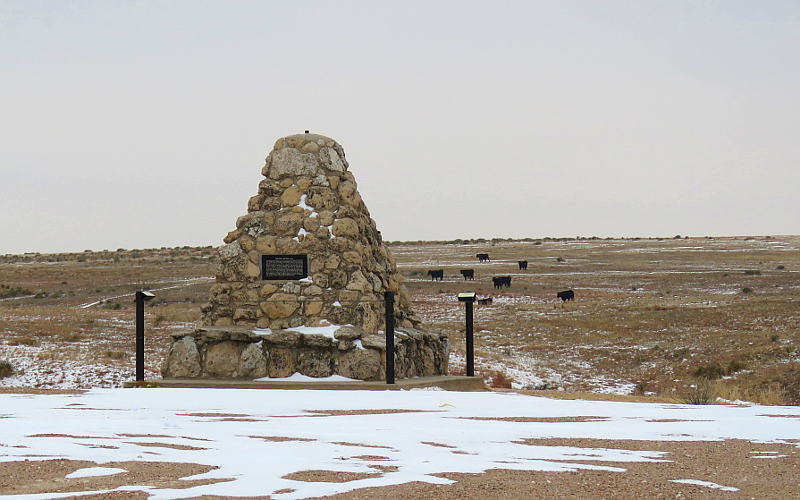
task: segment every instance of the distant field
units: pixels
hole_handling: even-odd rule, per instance
[[[800,405],[800,236],[744,238],[595,239],[413,243],[390,244],[413,300],[415,311],[429,328],[450,332],[453,343],[452,372],[463,372],[463,307],[455,299],[456,292],[477,291],[480,297],[494,297],[491,305],[475,307],[477,370],[495,386],[534,390],[586,391],[663,397],[679,400],[724,398]],[[147,309],[147,376],[156,377],[172,331],[191,326],[206,299],[216,258],[213,248],[186,248],[0,256],[0,362],[6,359],[17,374],[0,379],[0,385],[63,388],[119,385],[133,373],[133,291],[141,288],[157,290],[157,298]],[[512,287],[494,290],[492,276],[512,276]],[[562,305],[555,292],[574,289],[577,300]],[[432,269],[444,269],[445,280],[433,282],[426,275]],[[458,270],[475,269],[476,281],[463,281]],[[490,253],[491,262],[479,263],[474,254]],[[528,260],[528,270],[518,270],[517,260]]]

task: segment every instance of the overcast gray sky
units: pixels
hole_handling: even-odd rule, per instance
[[[0,253],[219,244],[257,189],[263,160],[276,138],[310,129],[342,143],[364,199],[386,240],[494,237],[797,234],[800,209],[800,4],[796,1],[429,1],[252,1],[0,1]]]

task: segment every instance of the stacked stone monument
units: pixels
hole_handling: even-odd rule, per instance
[[[289,376],[296,372],[316,378],[337,374],[363,380],[381,380],[385,374],[384,291],[395,293],[395,369],[398,377],[447,374],[448,349],[446,335],[420,330],[394,262],[360,195],[341,146],[330,138],[307,133],[278,139],[266,160],[257,194],[248,200],[248,213],[236,219],[236,229],[228,233],[218,251],[220,262],[208,304],[204,307],[199,327],[193,331],[176,333],[161,373],[166,377],[250,378]]]

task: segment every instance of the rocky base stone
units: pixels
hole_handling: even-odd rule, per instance
[[[252,379],[264,377],[280,378],[299,373],[312,377],[327,377],[335,374],[359,380],[385,380],[385,335],[368,333],[358,326],[323,327],[275,330],[236,326],[203,327],[173,334],[172,344],[162,367],[163,378],[207,378]],[[412,328],[401,328],[395,331],[395,377],[402,378],[448,374],[448,335]]]

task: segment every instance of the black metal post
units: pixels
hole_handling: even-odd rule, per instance
[[[474,355],[473,332],[473,302],[468,301],[465,302],[466,320],[466,327],[465,331],[466,343],[466,376],[474,376]]]
[[[385,304],[385,321],[386,343],[386,380],[387,384],[395,384],[394,355],[394,293],[390,291],[384,292]]]
[[[145,298],[143,293],[141,291],[137,291],[135,295],[135,299],[136,317],[135,321],[136,335],[136,381],[144,381],[144,302]]]

